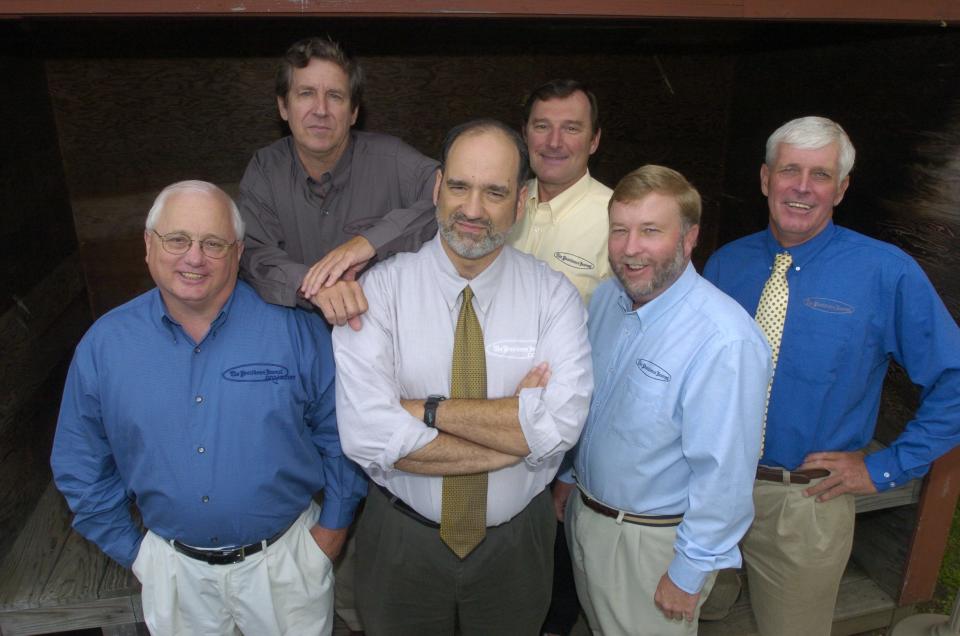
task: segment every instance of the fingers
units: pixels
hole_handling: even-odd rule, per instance
[[[555,513],[559,522],[564,522],[567,503],[569,499],[570,494],[574,488],[574,484],[570,484],[558,480],[554,482],[552,494]]]
[[[301,289],[305,296],[309,298],[316,294],[328,283],[335,283],[346,268],[340,264],[340,257],[338,250],[334,250],[312,266],[305,276],[301,285]]]
[[[520,382],[515,393],[517,397],[522,389],[531,388],[544,388],[549,380],[551,375],[548,364],[545,361],[532,368]]]
[[[367,311],[368,307],[366,299],[359,284],[354,281],[346,282],[341,281],[333,287],[324,288],[310,298],[311,302],[320,309],[327,321],[335,325],[341,326],[349,323],[353,329],[360,330],[361,322],[358,317]]]

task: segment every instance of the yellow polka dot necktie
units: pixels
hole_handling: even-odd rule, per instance
[[[442,487],[440,534],[442,539],[459,558],[464,559],[485,538],[488,473],[478,473],[467,475],[444,476]],[[473,293],[468,285],[462,292],[463,301],[455,330],[451,380],[451,398],[464,398],[487,399],[485,355],[482,330],[472,305]]]
[[[756,321],[766,337],[772,353],[772,366],[774,374],[776,370],[789,297],[789,288],[786,274],[792,262],[792,256],[787,252],[781,252],[776,255],[771,275],[765,283],[756,312]],[[765,432],[773,379],[772,375],[767,388],[767,396],[764,412],[760,455],[763,456],[765,441]]]

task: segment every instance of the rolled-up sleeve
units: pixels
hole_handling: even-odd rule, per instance
[[[538,360],[548,362],[551,375],[545,388],[525,389],[519,395],[519,421],[530,451],[525,460],[532,468],[554,455],[564,453],[576,444],[587,417],[593,386],[593,373],[590,347],[586,325],[587,315],[576,288],[565,279],[556,279],[556,284],[546,291],[549,310],[546,316],[537,352]]]
[[[363,318],[363,328],[356,332],[348,326],[335,327],[333,331],[333,346],[337,364],[336,399],[342,445],[345,453],[356,462],[376,481],[379,476],[394,471],[395,462],[436,439],[437,432],[406,412],[400,404],[401,395],[395,376],[395,349],[391,333],[393,305],[386,290],[389,283],[382,271],[374,268],[363,277],[362,284],[370,308]]]

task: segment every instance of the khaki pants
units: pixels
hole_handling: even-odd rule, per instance
[[[824,503],[817,503],[814,497],[804,497],[802,491],[820,481],[815,480],[809,484],[785,484],[757,480],[754,489],[755,519],[742,544],[742,549],[748,577],[751,602],[760,633],[766,636],[826,636],[830,634],[838,589],[852,547],[855,511],[854,496],[843,495]]]
[[[585,506],[575,489],[568,502],[566,525],[575,581],[579,598],[593,635],[693,636],[697,633],[699,612],[716,578],[715,570],[709,575],[701,591],[693,622],[669,620],[654,604],[654,595],[661,577],[667,570],[673,558],[677,527],[649,527],[623,522],[598,514]]]
[[[333,623],[333,581],[332,564],[308,532],[319,516],[320,506],[312,504],[283,536],[270,546],[239,563],[226,565],[211,565],[180,553],[163,539],[151,532],[145,535],[132,569],[143,585],[142,600],[145,621],[151,633],[157,636],[180,635],[232,635],[263,636],[286,635],[293,636],[330,635]]]

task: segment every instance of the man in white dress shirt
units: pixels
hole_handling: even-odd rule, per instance
[[[505,237],[523,212],[526,147],[517,134],[498,121],[478,120],[453,128],[443,146],[441,171],[434,192],[440,233],[416,254],[401,254],[372,268],[361,281],[369,304],[364,330],[334,329],[337,364],[337,405],[343,448],[375,482],[358,528],[357,601],[368,634],[499,634],[536,634],[549,604],[555,524],[548,487],[567,449],[575,445],[586,416],[593,383],[585,313],[575,286],[541,262],[504,245]],[[486,475],[486,503],[475,506],[482,512],[479,543],[457,553],[448,540],[446,478],[474,474]],[[482,332],[482,358],[485,363],[486,399],[450,398],[455,332],[462,311],[472,316]]]

